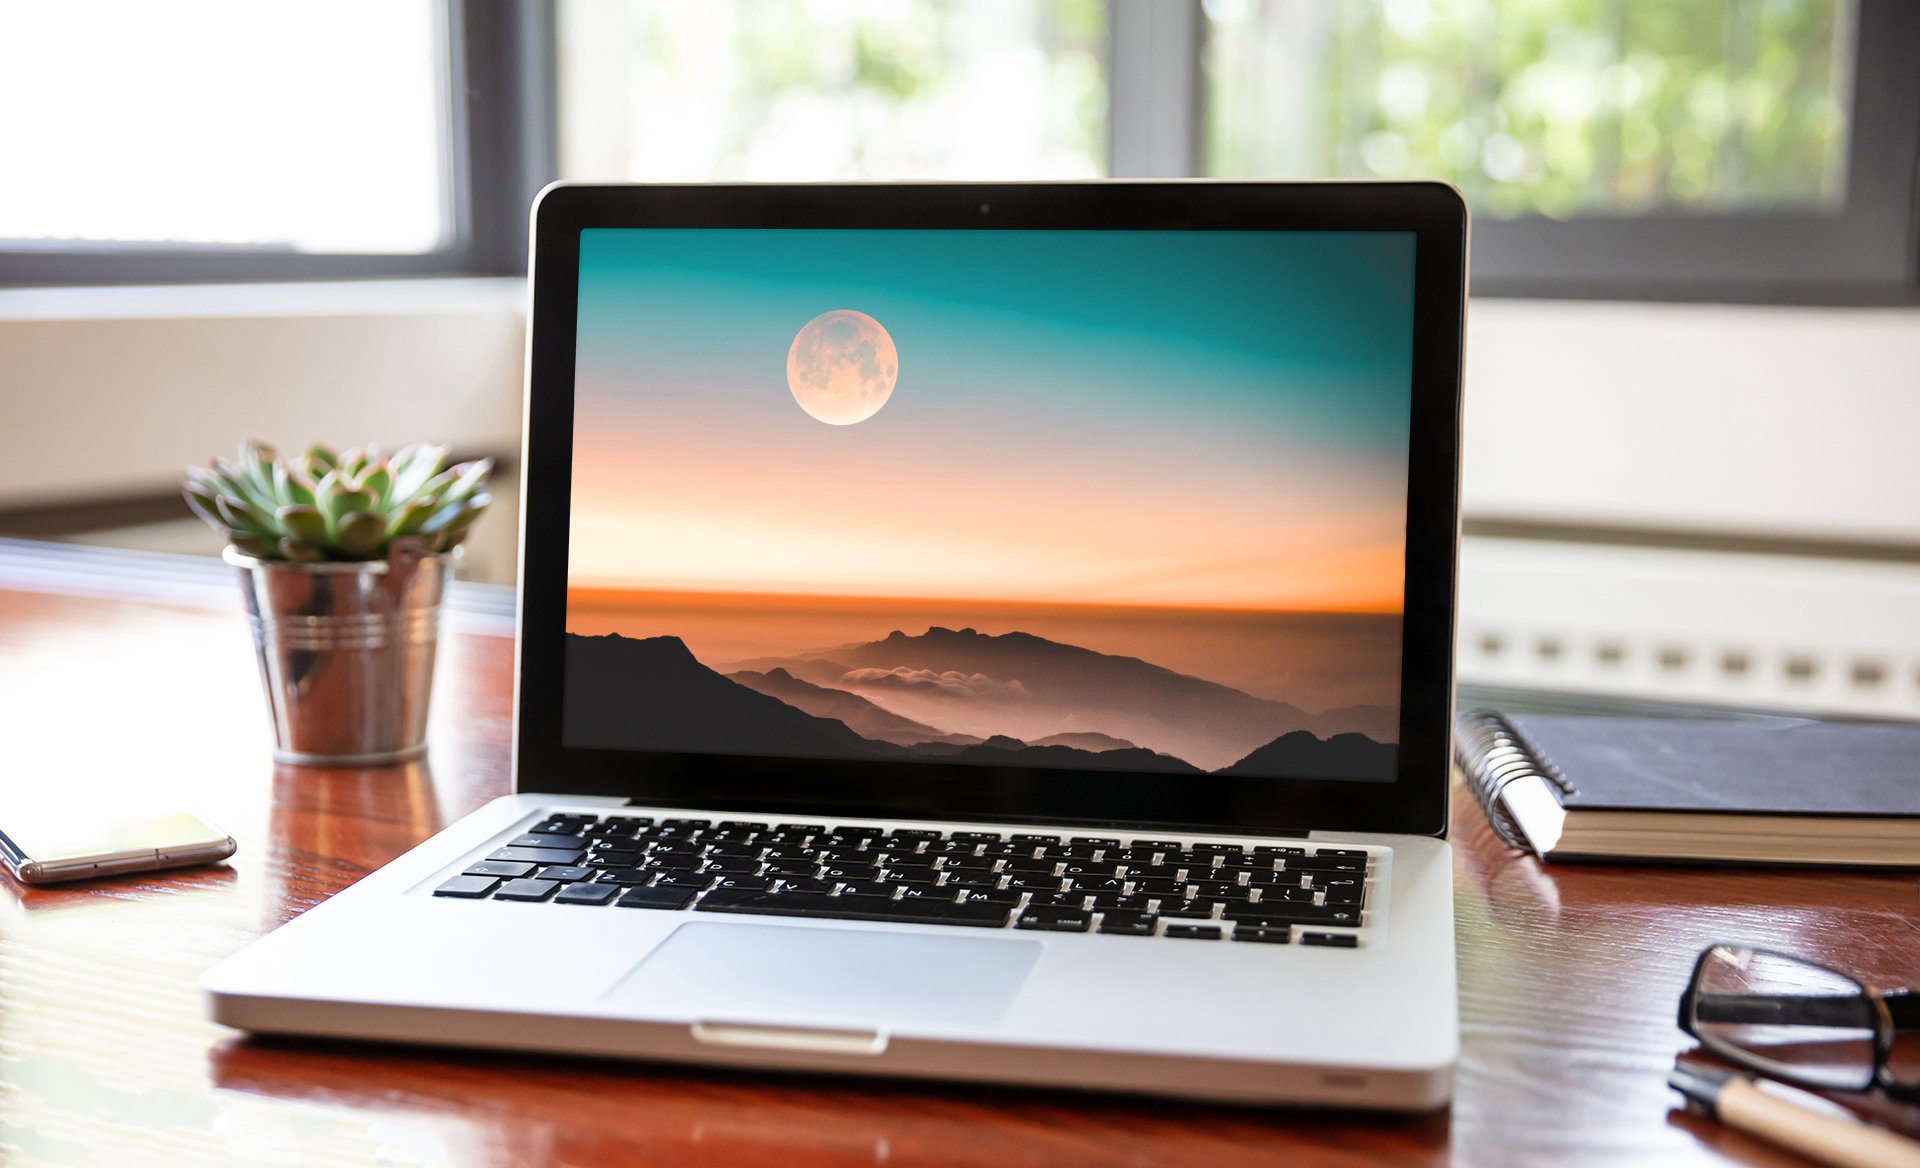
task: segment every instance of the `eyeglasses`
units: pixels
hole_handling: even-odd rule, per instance
[[[1720,1058],[1774,1079],[1804,1087],[1841,1091],[1882,1090],[1890,1099],[1920,1101],[1920,997],[1906,989],[1876,990],[1840,972],[1775,951],[1718,943],[1701,952],[1679,1009],[1679,1027]]]

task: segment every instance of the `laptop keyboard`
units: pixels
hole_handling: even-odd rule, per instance
[[[433,891],[436,896],[586,906],[783,916],[1188,939],[1357,947],[1356,930],[1365,908],[1368,855],[1364,850],[1305,846],[1266,846],[1016,833],[884,829],[816,824],[554,814]]]

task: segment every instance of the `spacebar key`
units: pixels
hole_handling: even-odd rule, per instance
[[[841,897],[808,893],[768,893],[745,890],[718,889],[710,892],[694,907],[699,911],[879,921],[883,922],[1003,927],[1008,920],[1009,906],[1002,904],[962,904],[939,901],[912,900],[892,901],[866,897]]]

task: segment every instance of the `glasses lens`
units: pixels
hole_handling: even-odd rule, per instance
[[[1832,1089],[1864,1090],[1874,1082],[1876,1010],[1860,984],[1836,972],[1794,958],[1738,946],[1715,946],[1706,953],[1696,976],[1692,1018],[1695,1034],[1711,1049],[1766,1073]]]

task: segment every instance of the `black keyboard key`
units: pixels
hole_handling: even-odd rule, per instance
[[[940,882],[942,873],[928,869],[900,869],[886,868],[873,870],[876,878],[887,881],[920,886],[932,886]]]
[[[469,899],[477,899],[484,898],[493,892],[500,883],[499,879],[491,876],[477,875],[460,875],[450,879],[435,889],[433,895]]]
[[[1314,903],[1314,890],[1297,887],[1257,885],[1249,887],[1251,892],[1257,893],[1256,899],[1258,903],[1310,904]]]
[[[942,857],[941,869],[948,872],[963,871],[991,871],[998,862],[995,857],[947,854]]]
[[[589,852],[583,862],[588,866],[602,869],[611,868],[632,868],[642,866],[642,853],[627,851],[618,852]]]
[[[1286,944],[1290,942],[1290,931],[1286,929],[1268,929],[1250,928],[1236,924],[1232,937],[1234,941]]]
[[[1180,852],[1186,847],[1177,841],[1142,839],[1135,839],[1126,842],[1129,848],[1139,848],[1165,852]]]
[[[768,831],[768,824],[761,822],[737,821],[722,821],[715,826],[721,830],[734,832],[753,833],[763,833]]]
[[[1119,848],[1123,845],[1120,840],[1112,838],[1096,837],[1076,837],[1070,838],[1070,843],[1074,845],[1084,845],[1103,848]]]
[[[1001,842],[1002,837],[999,833],[981,832],[952,832],[949,838],[955,841],[964,841],[979,844],[991,844]]]
[[[694,901],[695,890],[675,888],[634,887],[624,892],[616,903],[619,907],[667,910],[681,910]]]
[[[1132,936],[1149,936],[1153,934],[1158,918],[1151,913],[1109,909],[1103,911],[1099,933]]]
[[[559,886],[557,882],[522,878],[508,881],[499,888],[495,895],[495,899],[500,900],[536,902],[547,900]]]
[[[763,849],[755,845],[744,843],[729,843],[724,842],[711,845],[706,852],[709,858],[758,858]]]
[[[1007,880],[1006,888],[1035,892],[1061,891],[1063,887],[1062,881],[1059,877],[1032,875],[1016,875]]]
[[[716,875],[705,873],[669,872],[661,874],[655,881],[654,887],[699,890],[707,889],[716,879]]]
[[[1003,858],[1032,858],[1038,849],[1033,844],[1008,842],[989,844],[984,849],[983,854],[990,857]]]
[[[1041,892],[1032,894],[1029,901],[1030,906],[1062,908],[1080,910],[1086,908],[1087,894],[1075,891],[1073,892]]]
[[[1222,881],[1198,881],[1191,886],[1195,897],[1244,900],[1248,899],[1250,890],[1248,886]]]
[[[998,888],[1002,878],[999,873],[970,870],[945,872],[944,885],[968,888]]]
[[[1364,873],[1366,868],[1365,857],[1319,855],[1303,857],[1290,857],[1285,862],[1285,870],[1293,872],[1339,872]]]
[[[650,883],[657,873],[653,871],[629,868],[599,868],[596,882],[614,885],[642,885]]]
[[[857,849],[841,846],[811,849],[811,858],[820,863],[870,863],[879,858],[882,852]]]
[[[550,820],[532,825],[528,830],[530,834],[574,836],[582,826],[576,821],[554,821]]]
[[[1157,910],[1160,916],[1170,918],[1212,920],[1217,902],[1210,900],[1201,900],[1159,899]]]
[[[588,844],[582,836],[531,832],[519,836],[510,841],[508,846],[544,848],[585,848]]]
[[[897,885],[882,881],[861,879],[843,881],[841,885],[841,895],[864,895],[883,896],[890,899],[894,896]],[[951,899],[953,894],[949,893],[947,899]]]
[[[940,856],[917,853],[905,853],[890,849],[883,853],[886,865],[893,868],[909,868],[934,869],[940,862]]]
[[[971,856],[979,849],[978,842],[956,839],[949,840],[936,840],[927,842],[922,854],[954,856]]]
[[[696,854],[675,853],[648,853],[643,866],[664,871],[677,871],[688,872],[696,870],[703,864],[703,857]]]
[[[828,880],[856,881],[873,879],[880,870],[870,863],[854,864],[841,862],[827,864],[820,873],[820,878]]]
[[[1056,835],[1050,835],[1026,833],[1015,833],[1009,837],[1011,841],[1018,843],[1029,843],[1044,846],[1055,846],[1061,843],[1060,837]]]
[[[781,877],[780,889],[782,893],[811,894],[827,894],[838,888],[838,882],[801,877]]]
[[[1314,932],[1301,933],[1299,940],[1302,945],[1332,947],[1357,948],[1358,940],[1357,936],[1349,934],[1333,934]]]
[[[1261,886],[1304,887],[1302,874],[1298,872],[1277,871],[1275,872],[1258,872],[1249,877],[1249,882]]]
[[[715,890],[700,901],[696,911],[869,920],[897,923],[949,924],[982,927],[1004,927],[1008,909],[1000,905],[965,905],[941,901],[883,901],[869,897],[842,897],[786,892],[767,894]]]
[[[950,902],[956,900],[958,890],[943,886],[901,884],[896,886],[900,889],[900,899],[924,899]]]
[[[1256,927],[1277,927],[1281,925],[1301,924],[1348,927],[1358,927],[1361,922],[1361,910],[1348,906],[1317,906],[1309,904],[1288,904],[1263,902],[1255,904],[1236,903],[1228,905],[1223,915],[1230,919],[1254,923]]]
[[[994,904],[1010,908],[1018,903],[1021,895],[1018,891],[990,889],[963,889],[958,899],[960,904]],[[933,892],[941,891],[936,888]]]
[[[601,821],[602,826],[618,825],[627,830],[632,831],[651,826],[655,823],[651,817],[637,816],[610,816]]]
[[[661,821],[661,826],[667,828],[679,828],[695,830],[704,830],[712,826],[712,821],[702,818],[666,818]]]
[[[1239,857],[1244,853],[1244,848],[1240,845],[1220,843],[1195,843],[1187,850],[1196,855],[1205,854]]]
[[[1126,865],[1129,879],[1152,879],[1183,880],[1187,870],[1178,864],[1136,865]]]
[[[1358,908],[1364,907],[1364,887],[1356,883],[1343,887],[1329,887],[1324,889],[1323,902],[1330,905],[1340,905]]]
[[[1117,896],[1110,894],[1095,894],[1090,899],[1092,907],[1096,910],[1117,910],[1147,912],[1151,910],[1151,899],[1144,896]]]
[[[516,878],[526,876],[533,872],[537,866],[532,864],[489,860],[482,860],[468,867],[463,874],[469,876],[482,876],[498,878]]]
[[[1162,853],[1160,848],[1152,847],[1142,847],[1137,846],[1116,850],[1110,850],[1105,853],[1105,859],[1123,861],[1130,866],[1154,864]]]
[[[773,827],[775,832],[784,834],[809,836],[823,834],[826,830],[825,825],[819,824],[787,823],[778,823]]]
[[[1186,899],[1189,887],[1185,881],[1179,880],[1150,878],[1128,881],[1136,894]]]
[[[767,877],[747,875],[723,876],[716,884],[716,889],[731,889],[763,892],[772,888],[774,881]]]
[[[562,888],[553,898],[555,903],[586,905],[604,905],[622,891],[618,886],[608,884],[588,883],[572,883]]]
[[[1069,877],[1113,877],[1117,875],[1121,866],[1112,862],[1072,859],[1067,861],[1061,869],[1062,874]]]
[[[1091,929],[1092,915],[1084,910],[1031,905],[1020,912],[1015,924],[1018,929],[1083,933]]]
[[[537,879],[550,880],[565,883],[583,882],[592,880],[597,870],[593,868],[576,866],[550,866],[540,870]]]
[[[888,833],[886,838],[890,841],[908,841],[915,844],[930,841],[936,841],[942,839],[942,833],[938,831],[921,829],[897,829]]]
[[[751,858],[722,857],[709,859],[705,871],[734,875],[758,873],[760,866],[759,860]]]
[[[1059,866],[1059,862],[1053,858],[1009,857],[1003,860],[1001,867],[1002,871],[1035,874],[1053,874]]]
[[[1057,848],[1048,848],[1046,854],[1069,860],[1091,861],[1104,854],[1107,849],[1094,845],[1076,843]]]
[[[814,877],[820,866],[810,860],[776,860],[768,863],[764,870],[766,874],[783,877],[806,878]]]
[[[1305,855],[1304,848],[1293,846],[1257,846],[1252,851],[1253,856],[1257,858],[1268,859]]]
[[[1221,939],[1222,933],[1219,926],[1171,923],[1166,926],[1164,936],[1172,938],[1216,940]]]
[[[1333,856],[1366,858],[1369,854],[1363,849],[1338,849],[1322,847],[1315,850],[1315,854],[1319,856]]]
[[[540,865],[558,864],[563,865],[577,864],[585,854],[584,849],[556,849],[507,846],[488,854],[487,859],[512,862],[525,862]]]
[[[784,844],[770,847],[764,852],[764,858],[768,861],[794,861],[813,860],[817,862],[821,849],[800,846],[793,844]]]
[[[1127,889],[1126,881],[1116,878],[1087,877],[1068,878],[1066,886],[1067,890],[1095,894],[1125,895]]]

